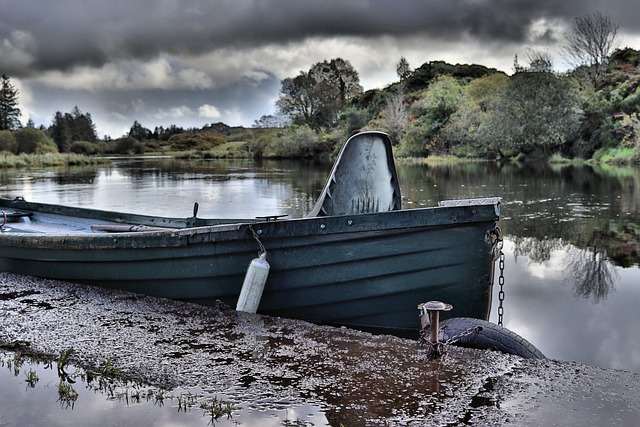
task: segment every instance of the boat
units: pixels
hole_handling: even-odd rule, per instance
[[[237,303],[249,265],[260,253],[266,253],[269,270],[258,308],[258,313],[319,323],[382,331],[419,331],[420,325],[417,303],[437,299],[453,305],[452,316],[488,318],[493,269],[491,232],[495,233],[500,214],[500,197],[440,201],[437,206],[403,209],[401,195],[389,137],[383,132],[367,131],[355,134],[344,144],[317,202],[307,215],[295,219],[276,215],[245,219],[200,218],[195,203],[192,216],[180,218],[161,217],[34,202],[18,197],[0,197],[0,271],[117,289],[159,297],[212,305],[222,302],[233,307]]]

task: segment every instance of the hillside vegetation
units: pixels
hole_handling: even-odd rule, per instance
[[[50,128],[28,126],[15,130],[0,130],[0,149],[5,155],[70,153],[84,155],[123,155],[162,154],[190,158],[249,157],[282,158],[308,158],[333,156],[348,137],[358,130],[380,130],[389,133],[397,157],[455,156],[460,158],[568,161],[572,159],[613,164],[640,164],[640,51],[629,48],[615,50],[596,80],[592,68],[581,66],[567,73],[555,72],[548,57],[537,52],[528,56],[528,64],[521,66],[516,56],[512,75],[479,65],[449,64],[442,61],[428,62],[411,71],[404,58],[398,66],[398,81],[384,88],[362,91],[357,71],[348,62],[339,58],[314,64],[308,72],[282,81],[281,95],[276,104],[281,115],[260,117],[251,128],[232,127],[222,123],[209,124],[199,129],[184,129],[174,126],[150,130],[135,121],[126,137],[97,139],[91,115],[76,108],[70,113],[57,112]]]
[[[638,163],[640,159],[640,145],[638,138],[640,127],[640,52],[628,48],[615,51],[602,81],[596,88],[591,82],[587,70],[577,69],[568,74],[554,73],[545,62],[521,66],[514,64],[515,72],[510,75],[479,65],[454,65],[439,61],[426,63],[409,73],[400,81],[382,89],[369,90],[349,100],[339,112],[334,125],[312,130],[307,124],[288,123],[277,127],[269,126],[270,118],[263,118],[252,128],[230,127],[220,123],[174,136],[165,141],[145,142],[147,151],[162,152],[186,151],[191,156],[230,157],[245,156],[268,157],[311,157],[334,153],[353,132],[359,130],[383,130],[391,136],[398,156],[423,157],[432,155],[466,157],[485,159],[506,158],[563,161],[571,158],[610,163]]]

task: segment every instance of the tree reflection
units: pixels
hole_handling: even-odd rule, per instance
[[[514,255],[517,261],[518,257],[525,256],[532,262],[539,264],[552,260],[555,252],[563,252],[567,259],[565,271],[564,282],[570,282],[574,288],[575,296],[591,300],[596,304],[605,300],[610,292],[615,291],[615,285],[619,278],[614,266],[607,256],[607,239],[605,235],[599,232],[593,232],[591,236],[581,243],[579,247],[562,239],[553,239],[549,238],[539,239],[532,237],[514,237]]]
[[[585,249],[580,249],[572,245],[567,252],[569,260],[567,268],[567,272],[570,278],[575,281],[574,285],[575,295],[586,299],[590,299],[596,304],[606,299],[609,293],[615,290],[615,283],[618,281],[619,277],[612,263],[608,260],[606,247],[607,241],[600,232],[594,232],[588,241]]]
[[[551,260],[552,252],[563,248],[566,244],[560,239],[540,239],[533,237],[514,237],[514,255],[517,261],[518,256],[526,256],[533,262],[540,263]]]

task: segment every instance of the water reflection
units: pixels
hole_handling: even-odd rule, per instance
[[[198,390],[181,390],[168,391],[114,379],[102,380],[90,377],[86,371],[70,366],[66,369],[70,372],[63,376],[54,368],[55,362],[37,362],[15,353],[0,351],[0,399],[3,408],[0,414],[0,425],[42,425],[66,427],[77,426],[111,426],[130,425],[134,419],[138,425],[204,426],[263,426],[267,420],[273,425],[294,426],[327,425],[327,419],[319,408],[309,404],[287,405],[282,402],[269,409],[251,410],[252,404],[237,405]]]

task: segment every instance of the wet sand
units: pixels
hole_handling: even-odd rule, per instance
[[[640,374],[595,368],[574,363],[550,360],[528,360],[491,351],[448,347],[445,357],[429,361],[425,349],[416,341],[390,336],[378,336],[348,329],[320,326],[301,321],[240,313],[225,307],[207,307],[88,286],[0,273],[0,343],[21,340],[29,341],[33,350],[54,355],[72,346],[75,351],[71,360],[78,366],[93,370],[111,356],[114,365],[125,370],[130,379],[169,390],[196,388],[226,395],[232,402],[253,402],[257,411],[264,402],[282,399],[298,404],[310,404],[322,407],[331,425],[352,427],[364,425],[502,425],[529,426],[550,425],[573,426],[595,425],[624,426],[635,425],[640,417]]]

